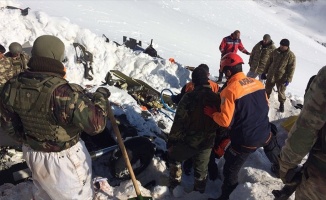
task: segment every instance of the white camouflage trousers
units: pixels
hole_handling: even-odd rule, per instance
[[[33,193],[35,200],[92,200],[94,193],[91,180],[92,172],[91,158],[83,141],[81,139],[79,142],[70,148],[59,152],[46,152],[36,151],[25,145],[23,145],[23,157],[26,161],[28,166],[32,172],[33,181],[36,189]]]

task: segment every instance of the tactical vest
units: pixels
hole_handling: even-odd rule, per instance
[[[51,100],[53,91],[59,86],[67,83],[66,80],[56,76],[47,75],[39,79],[35,78],[35,79],[26,78],[20,75],[10,80],[10,93],[8,99],[4,99],[4,103],[12,108],[19,116],[23,125],[27,143],[35,150],[45,150],[40,148],[41,144],[47,142],[51,143],[60,147],[60,151],[75,144],[70,144],[73,139],[76,144],[79,138],[80,129],[72,124],[70,125],[59,125],[56,120],[50,107],[50,100]],[[75,92],[76,88],[69,84]],[[37,141],[38,145],[32,145]]]

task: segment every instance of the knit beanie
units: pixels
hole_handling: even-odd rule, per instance
[[[289,47],[290,43],[291,42],[287,39],[283,39],[280,41],[280,45]]]
[[[65,47],[63,42],[58,38],[54,36],[49,35],[45,35],[38,37],[35,41],[31,52],[33,57],[34,56],[45,57],[57,60],[61,62],[63,60],[64,56]]]
[[[201,85],[208,84],[208,80],[209,80],[207,75],[207,71],[201,67],[196,67],[193,72],[192,75],[192,82],[196,85]]]
[[[204,69],[207,73],[208,75],[209,71],[209,67],[205,64],[201,64],[197,67],[200,68]]]
[[[64,67],[62,63],[60,62],[63,60],[64,56],[65,47],[63,42],[58,38],[54,36],[48,35],[44,35],[37,38],[34,43],[31,52],[32,56],[28,64],[28,67],[32,70],[30,71],[47,72],[51,72],[59,74],[63,76],[65,75]]]
[[[263,41],[264,40],[270,41],[271,40],[271,36],[269,34],[265,34],[263,37]]]

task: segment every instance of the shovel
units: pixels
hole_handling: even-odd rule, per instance
[[[124,159],[131,178],[136,192],[137,197],[132,198],[128,198],[128,200],[153,200],[153,198],[151,197],[143,197],[141,194],[140,190],[136,181],[136,178],[134,173],[124,144],[115,118],[112,111],[111,106],[109,103],[108,110],[108,115],[112,125],[114,131],[118,141],[120,149]]]

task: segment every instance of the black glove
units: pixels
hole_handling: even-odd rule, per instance
[[[291,185],[296,185],[300,183],[301,181],[302,176],[302,172],[303,172],[301,167],[296,167],[294,168],[287,170],[289,171],[284,171],[280,169],[280,177],[284,184]]]
[[[111,94],[109,90],[110,89],[108,89],[104,87],[99,87],[96,91],[96,92],[101,93],[104,97],[105,98],[109,98]]]
[[[264,73],[261,74],[261,79],[264,80],[268,79],[267,78],[266,74]]]

